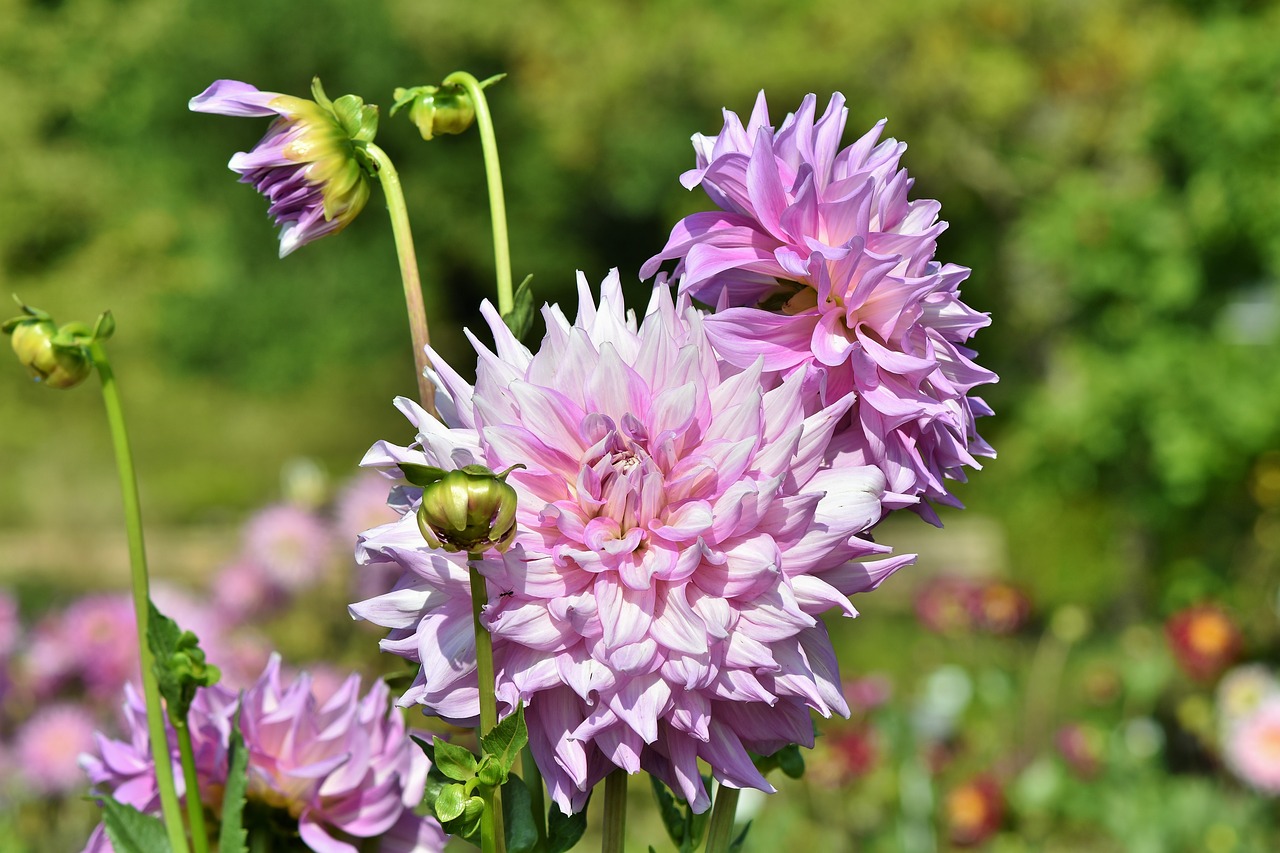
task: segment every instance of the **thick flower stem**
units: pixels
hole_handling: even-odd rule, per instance
[[[738,789],[721,784],[718,788],[708,830],[705,853],[727,853],[732,840],[736,809],[740,793]]]
[[[176,791],[161,699],[154,664],[154,658],[148,643],[148,627],[150,606],[148,574],[136,477],[121,405],[113,371],[102,345],[96,340],[89,344],[89,352],[99,374],[121,487],[131,566],[132,594],[137,626],[142,678],[150,743],[164,823],[173,853],[186,853],[189,849],[183,825],[182,813]]]
[[[430,340],[419,272],[404,196],[398,174],[388,156],[376,145],[368,143],[365,149],[378,168],[378,177],[385,195],[399,262],[412,340],[420,401],[428,412],[435,416],[434,387],[424,373],[430,364],[425,352]]]
[[[186,805],[191,834],[193,853],[208,853],[208,835],[205,822],[203,805],[201,801],[190,732],[185,720],[181,721],[171,720],[177,736],[186,795]]]
[[[487,586],[478,569],[478,564],[483,558],[483,553],[470,553],[469,558],[469,570],[477,662],[477,671],[479,687],[480,721],[479,733],[483,736],[493,730],[497,724],[496,697],[495,693],[496,681],[491,637],[481,622],[482,609],[488,600]],[[481,826],[482,853],[505,853],[505,843],[500,790],[494,788],[491,799],[486,797],[485,811]]]
[[[626,818],[628,773],[622,769],[615,769],[605,779],[605,798],[603,822],[602,853],[625,853],[625,828]]]
[[[443,85],[456,85],[464,88],[472,100],[482,145],[490,203],[497,285],[497,307],[501,315],[507,315],[514,306],[514,299],[504,195],[495,134],[491,116],[481,84],[472,74],[459,71],[451,74],[443,80]]]

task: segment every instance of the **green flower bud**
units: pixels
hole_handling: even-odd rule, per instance
[[[495,548],[502,553],[514,542],[516,531],[515,518],[518,498],[514,488],[504,481],[511,468],[499,475],[482,465],[469,465],[446,473],[439,469],[417,469],[404,471],[409,480],[423,486],[423,497],[417,515],[420,531],[429,544],[450,551],[480,552]]]
[[[92,371],[93,363],[86,346],[95,336],[81,323],[69,323],[58,330],[50,314],[22,304],[23,315],[6,321],[0,328],[5,333],[11,335],[11,345],[20,362],[28,371],[34,380],[53,388],[64,389],[72,388],[85,380]]]
[[[448,134],[462,134],[475,120],[475,107],[468,93],[462,87],[450,85],[442,87],[432,86],[420,86],[409,89],[397,88],[393,94],[395,103],[391,111],[393,115],[405,106],[409,106],[409,118],[418,128],[423,139],[430,141],[435,135]]]

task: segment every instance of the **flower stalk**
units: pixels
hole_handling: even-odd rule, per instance
[[[171,719],[178,744],[186,798],[186,809],[190,828],[193,853],[208,853],[208,833],[205,821],[203,805],[199,794],[200,789],[189,727],[185,719],[181,720]]]
[[[89,355],[98,371],[121,485],[131,566],[131,585],[137,624],[144,698],[146,704],[148,731],[164,823],[173,853],[186,853],[189,849],[183,825],[182,813],[177,796],[153,654],[147,642],[149,614],[149,583],[136,476],[115,377],[105,351],[100,342],[94,339],[88,346]]]
[[[620,768],[609,773],[605,780],[605,798],[603,822],[602,853],[625,853],[625,825],[626,821],[628,773]]]
[[[732,788],[721,784],[716,791],[715,800],[708,830],[705,853],[727,853],[732,841],[736,810],[740,792],[738,788]]]
[[[468,556],[473,620],[477,658],[477,672],[479,687],[480,719],[479,735],[483,736],[493,730],[497,724],[496,695],[495,690],[496,680],[491,636],[481,623],[482,610],[488,598],[486,581],[479,572],[478,565],[483,558],[483,552],[470,552]],[[505,843],[500,789],[495,786],[490,793],[484,794],[485,809],[481,824],[482,853],[505,853]]]
[[[504,316],[510,313],[515,306],[504,194],[495,133],[491,115],[483,90],[483,84],[467,72],[459,71],[451,74],[442,81],[445,86],[456,85],[464,89],[471,99],[475,112],[475,118],[481,138],[490,204],[497,286],[497,305],[499,313]]]
[[[427,411],[435,416],[434,387],[425,374],[429,364],[426,352],[430,340],[419,270],[403,190],[398,174],[391,160],[382,149],[370,142],[363,148],[377,168],[377,175],[385,195],[398,257],[414,353],[414,360],[420,400]]]

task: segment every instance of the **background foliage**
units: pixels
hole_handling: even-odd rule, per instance
[[[998,412],[982,429],[1001,454],[964,494],[969,515],[946,514],[948,533],[897,524],[881,538],[927,554],[921,567],[1008,572],[1042,608],[1080,604],[1111,634],[1209,596],[1233,607],[1258,655],[1275,655],[1280,483],[1280,3],[1233,0],[1076,2],[1072,0],[921,0],[859,7],[834,0],[728,0],[715,4],[524,3],[345,2],[180,4],[162,0],[0,0],[0,287],[69,321],[112,308],[120,325],[111,347],[134,423],[145,511],[159,530],[219,530],[276,493],[281,464],[304,455],[344,478],[372,440],[407,434],[389,399],[414,387],[391,238],[377,198],[344,236],[308,246],[281,263],[260,197],[233,182],[224,161],[259,138],[260,123],[189,114],[184,103],[216,77],[242,78],[268,90],[303,94],[316,73],[333,95],[350,91],[387,106],[394,86],[435,82],[456,68],[510,75],[491,91],[507,187],[516,277],[532,272],[539,300],[570,300],[575,269],[596,283],[614,265],[630,280],[679,216],[703,205],[675,180],[692,162],[688,135],[718,130],[722,105],[743,113],[763,87],[778,117],[808,92],[847,94],[852,134],[887,116],[921,196],[940,199],[949,223],[938,257],[974,268],[965,300],[995,319],[975,344],[1002,381],[985,395]],[[38,605],[52,583],[71,591],[123,572],[123,555],[58,546],[113,537],[119,508],[96,394],[52,394],[26,383],[13,360],[0,359],[0,538],[0,575]],[[408,190],[436,342],[455,364],[466,365],[461,326],[479,327],[476,303],[489,292],[492,263],[479,147],[472,135],[422,144],[408,123],[384,116],[380,142],[397,162]],[[881,653],[849,634],[854,666],[885,665]],[[938,647],[887,665],[904,669],[949,653]]]

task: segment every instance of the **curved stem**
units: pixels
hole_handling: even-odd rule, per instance
[[[136,477],[121,405],[114,375],[104,349],[98,341],[89,344],[89,353],[99,374],[121,487],[131,566],[132,594],[137,626],[143,688],[150,743],[164,822],[173,853],[187,853],[188,847],[173,775],[172,763],[152,653],[148,641],[149,601],[149,582]]]
[[[496,695],[495,691],[496,681],[491,637],[481,622],[482,608],[488,601],[487,583],[477,568],[483,557],[483,553],[469,553],[469,572],[477,661],[477,672],[479,688],[480,721],[479,734],[483,736],[493,730],[497,724]],[[505,853],[505,844],[501,796],[500,789],[493,788],[492,799],[487,798],[481,829],[482,844],[487,839],[492,842],[492,847],[483,847],[484,853]]]
[[[208,853],[208,835],[204,815],[189,728],[185,721],[171,720],[177,736],[186,795],[186,809],[191,832],[192,845],[194,853]]]
[[[626,771],[620,768],[611,772],[605,779],[605,796],[601,853],[625,853],[625,832],[628,776]]]
[[[403,191],[396,169],[384,151],[372,143],[367,143],[366,151],[378,168],[377,174],[385,195],[399,262],[412,340],[420,401],[429,414],[435,415],[434,388],[424,373],[429,365],[426,351],[430,340],[419,272]]]
[[[740,790],[720,784],[717,790],[706,842],[705,853],[726,853],[731,843],[735,820],[735,814]]]
[[[514,308],[514,300],[504,194],[495,135],[491,114],[481,85],[473,75],[459,71],[451,74],[443,80],[443,85],[456,85],[466,90],[473,103],[483,151],[491,212],[497,285],[497,305],[499,313],[505,316]]]

